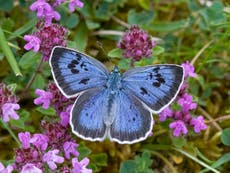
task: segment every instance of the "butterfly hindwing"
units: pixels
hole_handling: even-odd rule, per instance
[[[139,67],[129,70],[123,74],[122,87],[128,92],[134,95],[146,104],[154,113],[158,113],[171,103],[178,93],[183,81],[183,76],[184,74],[183,67],[175,65],[153,65],[155,66]]]
[[[57,85],[62,92],[66,97],[69,97],[76,96],[78,93],[87,89],[94,88],[96,87],[105,85],[109,73],[108,71],[103,64],[96,60],[87,56],[87,55],[81,53],[64,47],[60,47],[58,46],[53,49],[50,59],[50,64],[53,75]]]
[[[103,120],[107,110],[106,104],[107,90],[103,89],[99,89],[95,88],[97,89],[90,89],[86,91],[79,95],[72,109],[71,114],[70,123],[72,127],[72,131],[79,136],[84,139],[87,139],[93,141],[99,141],[103,140],[106,134],[106,127]]]
[[[122,144],[126,143],[131,144],[145,139],[151,131],[152,129],[153,123],[153,119],[150,112],[144,106],[138,99],[131,95],[122,91],[119,91],[116,95],[114,99],[114,105],[116,105],[111,111],[115,114],[113,122],[110,127],[109,134],[111,140],[115,141]]]

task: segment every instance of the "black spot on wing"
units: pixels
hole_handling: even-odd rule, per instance
[[[85,63],[86,62],[82,62],[80,65],[80,66],[83,70],[88,71],[88,69]]]
[[[67,67],[70,69],[77,67],[75,65],[75,64],[70,63],[70,65],[69,63]]]
[[[90,79],[89,78],[86,78],[82,79],[79,83],[79,84],[83,84],[86,85]]]
[[[141,88],[141,94],[144,95],[148,94],[147,90],[145,88],[141,87],[140,90]]]
[[[75,65],[79,64],[79,60],[73,60],[72,59],[71,64],[75,64]]]
[[[82,56],[78,53],[76,53],[77,59],[79,62],[81,60]]]
[[[76,74],[80,73],[79,72],[79,71],[80,70],[76,69],[76,65],[80,63],[76,60],[72,60],[67,66],[67,68],[69,68],[71,72],[71,73]]]
[[[160,67],[155,67],[155,69],[154,67],[152,71],[155,73],[159,73]]]
[[[79,70],[77,69],[71,69],[71,72],[74,74],[78,74],[79,72]]]
[[[161,84],[158,82],[154,82],[151,84],[155,87],[160,87]]]
[[[156,80],[161,84],[166,82],[165,81],[164,78],[160,77],[159,76]]]

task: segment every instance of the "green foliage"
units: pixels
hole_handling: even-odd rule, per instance
[[[36,108],[37,111],[44,115],[52,116],[55,115],[56,112],[54,108],[50,107],[47,109],[45,109],[40,106]]]
[[[146,152],[143,152],[141,156],[137,156],[136,155],[135,160],[128,160],[122,163],[119,173],[153,173],[153,171],[149,168],[151,165],[153,161],[151,160],[151,156],[149,151],[144,151]]]
[[[227,128],[223,130],[221,136],[221,140],[224,145],[229,146],[230,146],[230,128]]]

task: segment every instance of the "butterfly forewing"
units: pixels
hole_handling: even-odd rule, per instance
[[[178,93],[183,81],[183,77],[184,73],[183,67],[175,65],[153,65],[155,66],[140,67],[129,70],[123,74],[122,86],[127,92],[134,95],[143,102],[155,113],[158,113],[171,103]]]
[[[105,115],[107,112],[106,102],[107,92],[104,88],[100,89],[95,88],[97,89],[90,89],[82,93],[78,98],[75,103],[71,112],[71,114],[70,123],[72,127],[72,131],[80,137],[84,139],[90,140],[93,141],[99,141],[103,140],[106,134],[106,126],[103,120]]]
[[[50,64],[53,75],[57,85],[66,97],[76,96],[78,93],[87,89],[94,88],[96,87],[105,85],[109,74],[108,70],[107,70],[103,64],[96,60],[87,56],[87,55],[81,53],[68,48],[60,47],[55,47],[52,52],[50,59]]]
[[[111,111],[116,115],[110,128],[109,135],[111,139],[112,140],[123,144],[126,143],[131,144],[145,139],[151,131],[152,129],[153,123],[153,119],[150,112],[146,109],[144,105],[136,98],[128,93],[125,93],[121,91],[119,91],[116,95],[114,99],[114,105],[117,105]]]

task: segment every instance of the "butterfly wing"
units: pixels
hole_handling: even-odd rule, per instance
[[[122,85],[127,92],[132,94],[145,103],[145,105],[153,111],[153,113],[158,113],[170,104],[174,99],[179,91],[183,81],[184,76],[184,72],[183,67],[176,65],[153,65],[155,66],[140,67],[129,70],[123,74]]]
[[[90,89],[86,91],[79,95],[72,109],[71,113],[70,122],[72,129],[73,133],[82,138],[85,139],[92,141],[101,141],[105,138],[106,134],[106,125],[105,125],[103,120],[107,110],[106,104],[107,90],[103,88],[97,89],[99,88],[93,88],[95,89]]]
[[[84,90],[101,86],[105,85],[109,73],[103,64],[96,60],[87,56],[87,55],[81,53],[74,50],[63,47],[58,46],[54,48],[50,57],[50,64],[52,73],[55,81],[59,88],[66,97],[71,97],[75,96],[80,92]]]
[[[153,126],[153,119],[150,112],[145,107],[137,98],[133,96],[128,93],[124,93],[123,91],[119,91],[116,95],[114,99],[114,105],[111,111],[115,114],[113,122],[110,127],[109,133],[108,134],[111,140],[123,144],[131,144],[145,139],[151,131]]]

